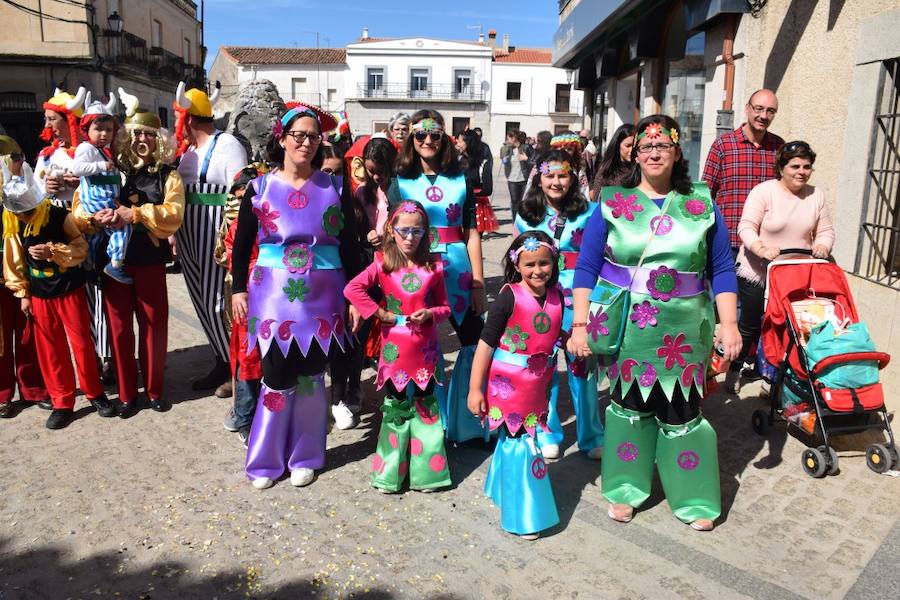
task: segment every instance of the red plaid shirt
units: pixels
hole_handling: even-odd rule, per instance
[[[737,233],[738,224],[742,214],[744,204],[749,193],[759,183],[774,178],[775,154],[784,143],[784,139],[767,131],[761,145],[757,147],[746,137],[742,125],[732,132],[724,134],[715,140],[708,154],[703,175],[703,179],[709,187],[712,196],[723,215],[729,232],[732,247],[740,247],[742,243]]]

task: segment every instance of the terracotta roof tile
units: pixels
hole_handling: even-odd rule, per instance
[[[519,63],[542,64],[551,64],[551,50],[547,49],[538,49],[516,48],[510,52],[506,52],[501,48],[497,48],[494,53],[494,62]]]
[[[346,50],[337,48],[292,48],[224,46],[220,49],[233,60],[240,64],[344,64],[346,60]]]

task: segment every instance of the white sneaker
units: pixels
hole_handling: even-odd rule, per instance
[[[357,424],[356,417],[342,399],[337,405],[332,405],[331,410],[335,425],[340,430],[348,430],[354,428]]]
[[[560,455],[560,448],[558,444],[548,444],[540,447],[541,452],[544,458],[549,459],[558,459]]]
[[[251,484],[257,489],[265,489],[274,486],[274,480],[270,478],[266,477],[262,477],[251,480]]]
[[[741,380],[739,371],[727,370],[724,386],[725,393],[739,395],[741,388]]]
[[[313,469],[305,468],[299,468],[291,472],[291,484],[296,487],[303,487],[309,485],[315,478],[315,474]]]
[[[228,412],[225,417],[223,423],[225,429],[230,432],[236,432],[240,429],[237,424],[237,417],[234,411],[234,407],[230,407]]]
[[[534,533],[524,534],[519,534],[519,537],[524,540],[529,541],[533,541],[539,539],[540,535],[539,531]]]
[[[586,453],[587,457],[593,460],[601,460],[603,456],[603,446],[600,446],[593,448]]]

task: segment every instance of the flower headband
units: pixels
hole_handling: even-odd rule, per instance
[[[300,115],[308,116],[313,118],[319,123],[319,117],[312,109],[305,107],[297,106],[287,111],[275,124],[273,129],[273,133],[276,137],[280,138],[285,128],[288,124],[295,116]]]
[[[441,125],[433,118],[426,118],[412,125],[412,129],[415,131],[424,131],[428,132],[433,131],[441,131],[442,129]]]
[[[514,250],[509,250],[508,255],[509,258],[512,263],[516,264],[518,260],[518,256],[524,251],[535,252],[542,246],[549,249],[554,257],[558,256],[558,251],[556,247],[546,242],[540,241],[535,237],[530,236],[526,238],[521,246]]]
[[[649,123],[642,133],[637,134],[636,140],[639,141],[645,137],[652,139],[655,139],[661,135],[665,135],[669,136],[673,143],[677,144],[679,139],[679,133],[677,129],[673,128],[669,129],[658,123]]]
[[[554,172],[571,173],[572,169],[570,163],[567,161],[561,161],[559,162],[555,161],[553,162],[542,162],[540,165],[539,170],[542,175],[549,175]]]
[[[398,212],[407,213],[414,213],[419,212],[423,209],[416,203],[412,201],[404,201],[398,209]]]

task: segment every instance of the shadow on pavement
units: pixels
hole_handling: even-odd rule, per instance
[[[0,597],[11,600],[93,596],[103,598],[119,597],[148,600],[152,598],[178,598],[185,599],[204,598],[235,599],[242,598],[292,599],[313,597],[328,591],[321,581],[305,579],[287,583],[272,588],[263,585],[262,579],[267,574],[251,566],[242,571],[223,571],[208,575],[202,575],[180,562],[163,560],[142,568],[130,568],[127,548],[96,554],[75,563],[69,562],[67,549],[62,546],[49,545],[21,552],[9,551],[9,540],[0,538]],[[393,594],[384,590],[363,588],[360,582],[358,590],[352,590],[353,597],[374,600],[395,598]]]

